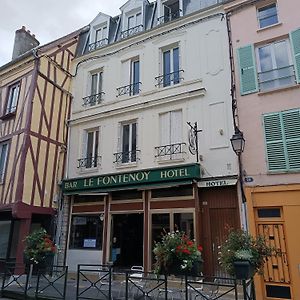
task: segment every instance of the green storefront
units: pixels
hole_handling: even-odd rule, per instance
[[[152,248],[154,241],[159,239],[163,230],[170,231],[178,229],[186,231],[192,238],[199,239],[198,216],[198,202],[197,183],[200,179],[200,166],[196,164],[187,164],[174,167],[158,168],[102,175],[91,177],[70,179],[63,181],[62,187],[64,195],[71,200],[71,213],[68,243],[69,247],[67,257],[69,266],[79,261],[83,261],[87,263],[103,263],[112,262],[121,268],[136,265],[142,265],[145,269],[150,270],[152,262]]]

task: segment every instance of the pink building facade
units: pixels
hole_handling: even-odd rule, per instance
[[[233,51],[234,71],[236,84],[233,88],[237,104],[238,127],[243,133],[245,140],[245,147],[242,157],[242,172],[247,203],[249,227],[251,232],[255,234],[263,234],[269,243],[281,251],[281,255],[274,256],[266,263],[264,275],[256,278],[257,299],[300,299],[300,245],[299,241],[300,213],[300,21],[299,14],[300,4],[299,0],[278,0],[276,1],[235,1],[228,4],[226,9],[228,18]]]

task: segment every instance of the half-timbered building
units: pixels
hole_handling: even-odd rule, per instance
[[[77,263],[112,263],[119,268],[141,265],[146,270],[151,270],[153,261],[152,249],[155,241],[159,240],[163,231],[183,230],[198,243],[203,244],[206,273],[220,274],[217,258],[218,247],[225,238],[228,230],[241,226],[241,206],[238,198],[236,157],[229,144],[233,131],[230,89],[230,70],[227,31],[223,8],[219,1],[177,0],[160,0],[150,3],[145,0],[129,0],[120,8],[121,15],[113,17],[100,13],[80,36],[77,55],[74,61],[74,78],[71,91],[74,97],[69,125],[70,131],[66,176],[63,186],[66,201],[63,228],[68,228],[66,264],[75,272]]]
[[[71,61],[74,57],[79,32],[75,32],[41,47],[33,35],[23,27],[16,31],[13,60],[0,67],[0,258],[14,260],[18,263],[23,263],[23,239],[32,230],[41,226],[50,230],[59,195],[58,185],[63,175],[66,149],[67,133],[66,121],[70,113],[71,96],[70,91],[70,73]]]

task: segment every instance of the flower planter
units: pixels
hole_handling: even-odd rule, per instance
[[[255,273],[255,267],[248,261],[236,261],[232,264],[234,265],[235,275],[237,279],[246,280],[253,277]]]
[[[166,275],[185,276],[185,275],[190,276],[196,277],[201,275],[202,269],[202,265],[203,265],[201,261],[195,261],[191,269],[189,270],[185,270],[181,268],[182,263],[178,260],[176,260],[166,268],[162,268],[162,273],[166,274]]]

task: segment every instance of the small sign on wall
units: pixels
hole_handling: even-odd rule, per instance
[[[96,248],[96,239],[84,239],[84,243],[83,247],[86,248]]]

